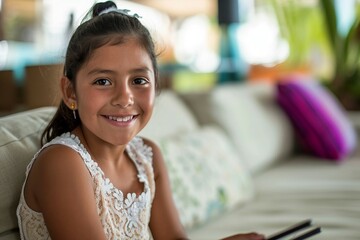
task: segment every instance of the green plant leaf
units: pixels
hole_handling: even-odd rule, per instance
[[[321,7],[322,7],[324,14],[325,21],[327,29],[331,44],[332,44],[334,51],[337,51],[337,42],[339,38],[337,28],[337,18],[333,0],[320,0],[319,2]]]

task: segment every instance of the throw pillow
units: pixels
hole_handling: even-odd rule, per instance
[[[347,117],[344,109],[334,96],[317,81],[308,77],[299,75],[290,75],[284,77],[277,85],[277,101],[287,114],[294,126],[298,140],[302,148],[308,152],[316,156],[337,161],[341,161],[352,152],[355,147],[356,141],[356,134],[354,128]]]
[[[221,129],[211,126],[207,126],[195,131],[189,132],[166,138],[161,141],[160,147],[163,153],[169,174],[174,200],[179,212],[181,221],[187,229],[200,224],[224,211],[230,209],[234,206],[245,202],[252,198],[253,192],[252,182],[247,170],[243,167],[239,158],[233,146]]]

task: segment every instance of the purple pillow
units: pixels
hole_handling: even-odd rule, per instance
[[[309,153],[322,158],[331,159],[340,162],[354,150],[357,141],[356,136],[356,132],[352,124],[346,116],[344,109],[330,91],[321,86],[321,84],[309,77],[297,75],[283,77],[277,84],[277,91],[276,100],[285,112],[294,126],[295,132],[301,146]]]

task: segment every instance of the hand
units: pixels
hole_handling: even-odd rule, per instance
[[[264,240],[266,239],[264,235],[252,232],[252,233],[241,234],[237,234],[223,239],[221,240]]]

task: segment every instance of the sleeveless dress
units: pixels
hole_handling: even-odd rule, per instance
[[[152,164],[152,149],[143,142],[142,138],[136,136],[126,147],[126,151],[138,170],[138,180],[144,184],[144,191],[138,196],[134,193],[130,193],[124,196],[121,190],[117,189],[104,174],[101,169],[75,135],[69,133],[65,133],[46,144],[37,152],[29,164],[26,171],[26,178],[22,188],[19,204],[17,210],[17,214],[21,239],[26,240],[35,240],[50,239],[49,234],[44,221],[42,213],[32,210],[27,204],[24,197],[24,189],[27,178],[33,164],[42,149],[54,144],[61,144],[69,147],[79,153],[83,160],[92,178],[94,187],[94,195],[96,200],[98,213],[102,223],[106,238],[111,240],[120,239],[152,239],[149,226],[151,207],[154,196],[155,188],[154,176]]]

